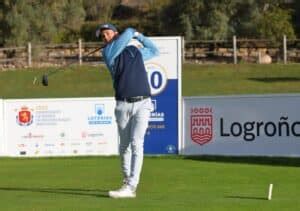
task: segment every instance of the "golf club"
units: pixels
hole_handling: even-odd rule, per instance
[[[49,71],[49,72],[42,75],[41,80],[43,86],[48,86],[49,82],[48,81],[48,77],[55,74],[59,72],[60,69],[65,68],[71,65],[72,64],[79,62],[76,60],[71,62],[70,62],[65,65],[64,65],[61,67],[57,68],[54,70]],[[88,56],[100,50],[106,46],[102,46],[82,56],[85,57],[83,56]],[[38,84],[38,78],[36,75],[33,80],[33,85]]]

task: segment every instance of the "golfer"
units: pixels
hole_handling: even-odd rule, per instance
[[[144,63],[144,61],[150,59],[159,54],[157,47],[146,37],[132,28],[127,28],[124,32],[120,34],[114,25],[108,23],[100,26],[96,31],[96,36],[101,37],[106,45],[103,50],[103,57],[112,77],[115,94],[116,104],[115,113],[120,139],[119,151],[121,159],[121,165],[123,176],[123,184],[120,189],[113,191],[109,191],[109,196],[113,198],[132,198],[136,197],[136,191],[139,181],[143,162],[144,144],[144,138],[148,124],[150,113],[153,108],[150,96],[150,88]]]

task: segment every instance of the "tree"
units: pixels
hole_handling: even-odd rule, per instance
[[[161,10],[160,19],[162,23],[160,29],[164,34],[179,35],[183,36],[188,34],[188,37],[192,39],[194,36],[195,30],[199,24],[200,18],[200,14],[204,7],[202,0],[188,0],[184,1],[178,0],[174,0],[167,6]],[[188,28],[189,32],[186,31]]]
[[[212,39],[214,40],[229,39],[234,35],[241,37],[252,38],[264,38],[274,40],[281,39],[283,34],[285,34],[291,38],[295,37],[294,29],[291,23],[291,11],[281,7],[283,4],[282,0],[218,0],[214,1],[206,0],[185,0],[187,1],[174,0],[162,11],[161,20],[163,22],[161,30],[166,34],[174,34],[186,36],[189,39]]]
[[[63,11],[63,17],[62,21],[59,25],[59,30],[63,32],[64,33],[63,40],[64,41],[70,42],[71,41],[79,38],[80,30],[82,25],[83,25],[85,18],[85,11],[83,7],[82,0],[69,0],[67,4],[64,6]]]
[[[289,10],[285,10],[270,4],[270,8],[266,11],[263,12],[260,18],[257,22],[257,30],[258,34],[257,34],[259,38],[263,38],[270,39],[276,41],[281,41],[284,34],[285,35],[291,39],[295,39],[295,33],[293,28],[291,24],[291,15]]]
[[[293,9],[292,12],[292,22],[295,28],[296,34],[297,32],[297,36],[299,39],[300,35],[300,1],[297,1],[295,0],[292,5],[291,5]]]
[[[6,0],[3,4],[6,8],[6,13],[2,20],[3,21],[2,26],[6,26],[5,30],[2,30],[3,34],[3,43],[6,45],[23,45],[28,42],[41,43],[68,41],[79,35],[81,26],[84,21],[85,15],[82,3],[82,0],[28,0]]]
[[[182,14],[179,18],[179,26],[183,31],[183,36],[186,38],[184,39],[191,40],[193,37],[193,29],[189,16],[185,14]]]
[[[116,6],[120,4],[122,2],[119,0],[89,0],[83,2],[83,5],[86,12],[86,20],[89,21],[97,21],[108,22],[111,20],[113,12]]]
[[[8,10],[8,5],[9,7],[7,0],[4,0],[0,2],[0,46],[4,46],[5,36],[8,32],[8,26],[6,20],[6,14]]]
[[[231,23],[235,30],[235,34],[240,37],[257,38],[261,38],[273,40],[282,40],[282,36],[285,34],[291,38],[295,37],[293,26],[291,24],[291,13],[289,10],[281,8],[283,2],[279,0],[245,0],[237,2],[234,15],[232,16]]]
[[[214,1],[204,0],[204,8],[201,13],[198,21],[199,23],[197,27],[196,28],[196,36],[201,38],[202,39],[209,39],[218,40],[227,39],[231,34],[229,22],[230,19],[231,1],[226,0],[224,1]]]
[[[245,38],[262,38],[276,40],[281,40],[284,34],[291,38],[295,37],[295,30],[300,34],[300,25],[298,22],[300,15],[300,4],[297,0],[288,6],[293,8],[293,10],[287,9],[287,5],[283,0],[187,0],[144,0],[141,7],[137,8],[127,8],[127,11],[120,9],[121,0],[90,0],[86,1],[80,0],[0,0],[0,46],[7,45],[23,45],[27,42],[42,43],[51,43],[68,42],[75,41],[78,37],[82,37],[86,40],[95,40],[94,32],[99,23],[110,22],[117,24],[121,30],[129,26],[135,27],[148,35],[178,35],[185,36],[186,40],[195,39],[211,39],[215,40],[230,39],[234,35]],[[295,27],[292,25],[292,19]]]
[[[252,38],[256,36],[257,34],[257,21],[261,15],[259,8],[259,6],[256,0],[241,0],[236,2],[235,6],[234,4],[234,9],[232,10],[232,14],[229,23],[230,24],[234,34],[240,37],[248,38]]]

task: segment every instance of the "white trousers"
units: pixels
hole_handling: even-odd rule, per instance
[[[150,98],[145,99],[134,103],[129,103],[121,101],[117,101],[115,113],[120,139],[119,151],[121,159],[121,163],[122,171],[124,177],[124,181],[132,187],[136,188],[139,182],[142,167],[143,163],[144,149],[144,138],[148,125],[150,114],[153,108],[153,106]]]

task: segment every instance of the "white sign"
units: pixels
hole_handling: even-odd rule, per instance
[[[118,137],[117,128],[114,115],[115,100],[112,98],[67,98],[63,99],[40,99],[18,100],[4,100],[4,107],[5,113],[4,115],[5,125],[5,130],[8,154],[12,156],[56,156],[79,155],[113,155],[118,154]]]
[[[181,153],[188,155],[206,154],[221,155],[250,155],[273,156],[300,156],[300,95],[271,95],[267,96],[244,96],[222,97],[193,97],[184,99],[184,141]]]
[[[4,100],[0,99],[0,156],[6,155],[5,154],[5,148],[4,150],[5,145],[3,144],[5,144],[4,137],[4,124],[3,109],[3,101]]]

